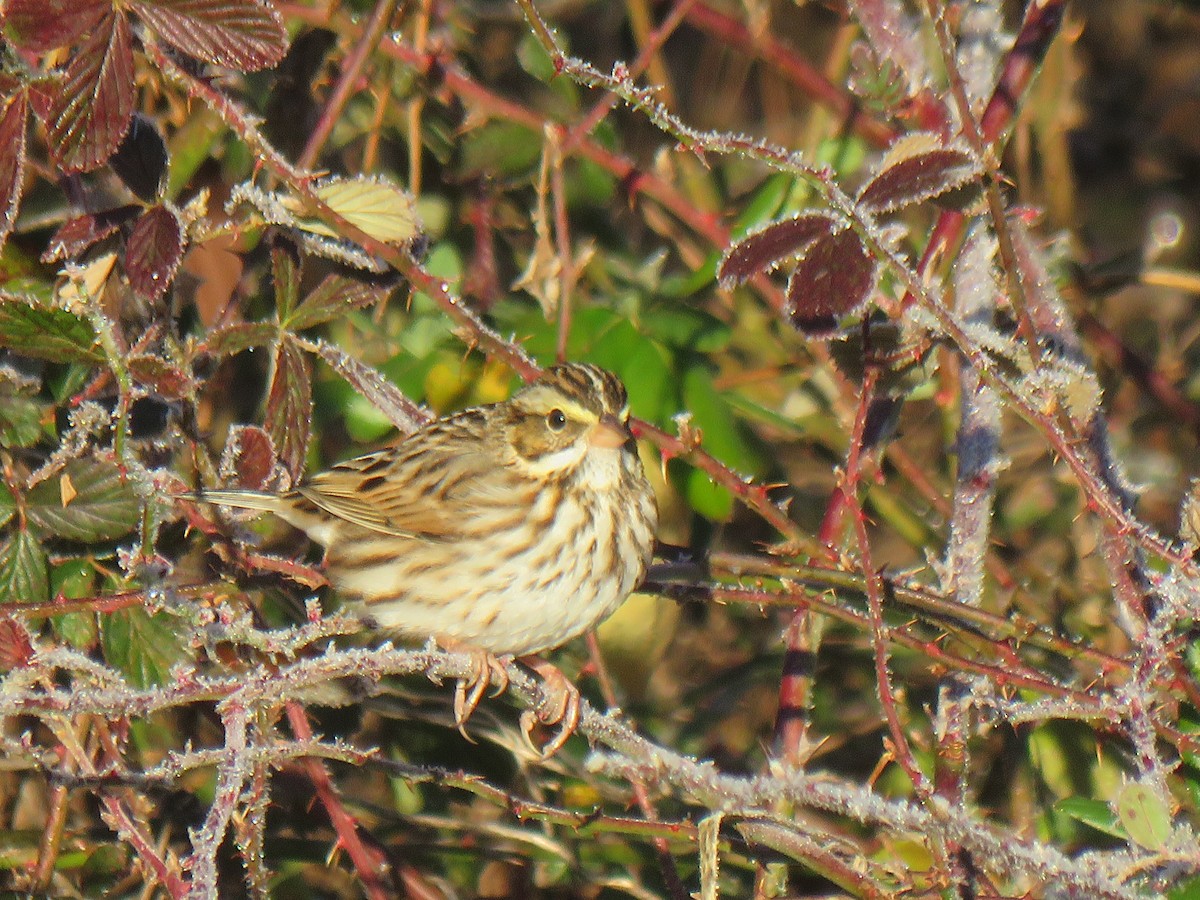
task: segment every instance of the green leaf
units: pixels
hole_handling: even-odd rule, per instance
[[[697,362],[683,374],[683,407],[692,414],[692,426],[701,430],[704,450],[743,475],[759,474],[761,464],[758,456],[745,439],[729,403],[715,388],[712,376],[705,364]]]
[[[76,599],[90,595],[95,590],[96,570],[88,559],[71,559],[52,567],[50,575],[51,593],[53,597]],[[51,617],[51,624],[56,634],[77,650],[86,651],[95,645],[100,635],[95,612],[78,611]]]
[[[1081,797],[1068,797],[1053,805],[1056,810],[1092,828],[1121,840],[1127,840],[1129,836],[1121,826],[1111,806],[1104,801]]]
[[[19,529],[0,546],[0,602],[40,603],[49,600],[48,562],[39,540],[26,529]]]
[[[1166,847],[1171,831],[1171,814],[1157,794],[1147,785],[1139,783],[1130,783],[1123,787],[1114,803],[1117,816],[1133,841],[1150,851],[1161,851]]]
[[[58,363],[75,362],[98,364],[105,359],[97,343],[95,332],[86,320],[64,309],[47,308],[31,304],[21,297],[0,291],[0,347],[5,347],[20,355],[39,358]]]
[[[795,182],[794,176],[784,173],[778,173],[767,177],[750,200],[746,203],[731,230],[731,238],[735,240],[745,236],[750,230],[771,220],[779,213]]]
[[[632,411],[635,415],[659,423],[677,411],[678,404],[666,351],[655,342],[643,336],[628,321],[622,320],[617,322],[596,342],[587,358],[619,375],[626,386]]]
[[[542,139],[540,134],[518,123],[495,121],[474,130],[465,136],[462,150],[463,165],[460,176],[467,177],[487,176],[496,180],[529,172],[536,165],[542,150]]]
[[[299,303],[299,291],[301,275],[301,267],[298,255],[293,245],[286,241],[281,240],[274,243],[271,249],[272,279],[275,295],[275,304],[278,318],[282,321],[286,320]]]
[[[687,474],[685,485],[685,494],[689,503],[696,512],[712,521],[726,521],[731,517],[733,509],[733,496],[728,490],[712,481],[708,474],[698,469],[690,469]]]
[[[176,619],[161,612],[152,617],[142,608],[130,608],[115,611],[102,619],[102,645],[106,662],[122,671],[133,685],[147,687],[166,682],[172,666],[185,658],[185,651],[175,633]]]
[[[138,525],[141,513],[140,505],[129,483],[122,478],[115,464],[95,459],[69,461],[62,472],[35,486],[26,496],[27,517],[42,531],[58,537],[84,542],[112,540],[128,534]]]
[[[296,332],[318,325],[351,311],[376,304],[387,296],[388,289],[369,284],[357,279],[330,274],[288,315],[283,317],[283,324]]]
[[[716,352],[727,346],[731,337],[731,328],[725,323],[702,311],[685,307],[671,306],[662,306],[644,312],[640,317],[640,323],[644,332],[671,346],[702,353]]]
[[[41,424],[43,405],[18,393],[0,389],[0,445],[9,448],[22,448],[31,446],[37,442],[42,435],[42,428]]]
[[[12,518],[15,514],[16,508],[16,503],[11,489],[6,485],[0,485],[0,527],[6,525]]]
[[[253,322],[232,325],[217,329],[210,333],[197,349],[215,356],[232,355],[251,349],[269,345],[278,337],[279,327],[269,322]]]

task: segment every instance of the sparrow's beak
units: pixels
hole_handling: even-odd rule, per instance
[[[611,414],[603,414],[589,436],[589,442],[592,446],[613,449],[620,447],[629,441],[632,436],[627,426]]]

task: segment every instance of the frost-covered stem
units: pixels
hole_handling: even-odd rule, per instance
[[[635,436],[648,438],[658,447],[664,458],[678,457],[710,475],[714,481],[727,489],[741,502],[761,516],[787,539],[798,543],[807,541],[807,536],[797,524],[790,519],[785,509],[771,500],[766,486],[755,484],[742,477],[698,446],[687,443],[648,422],[630,419]]]
[[[962,690],[952,679],[939,687],[937,706],[933,721],[933,728],[936,746],[933,762],[934,768],[933,782],[936,795],[952,808],[961,807],[966,799],[966,776],[968,768],[969,711],[961,696]],[[973,896],[975,892],[972,888],[973,875],[969,867],[964,865],[962,859],[963,850],[955,841],[939,842],[940,856],[939,863],[946,871],[953,884],[959,888],[957,895],[962,898]]]
[[[238,802],[247,779],[252,775],[253,768],[248,759],[248,708],[237,702],[227,702],[222,705],[221,716],[225,740],[221,761],[217,767],[217,779],[213,800],[203,825],[191,833],[193,851],[190,859],[185,862],[191,873],[191,886],[188,896],[194,900],[206,900],[217,895],[219,876],[216,857],[234,815],[238,810]]]
[[[925,640],[912,635],[900,628],[892,628],[888,633],[889,639],[897,645],[917,651],[931,662],[956,671],[983,675],[1004,684],[1033,690],[1056,697],[1069,696],[1077,703],[1087,706],[1095,702],[1087,692],[1068,688],[1054,682],[1049,677],[1025,664],[1013,654],[1003,638],[998,638],[986,644],[1000,659],[995,663],[981,662],[974,653],[970,656],[957,655],[947,650],[939,639]],[[802,607],[847,623],[857,630],[870,631],[870,616],[826,600],[824,594],[796,587],[790,591],[770,591],[758,589],[700,585],[678,585],[652,583],[647,586],[664,595],[689,600],[703,599],[723,604],[744,603],[761,607],[779,606]],[[1015,635],[1007,640],[1020,640],[1020,628]]]
[[[790,770],[778,774],[747,777],[721,774],[712,763],[696,761],[650,743],[605,717],[595,722],[590,711],[583,716],[593,736],[618,752],[595,752],[589,760],[589,767],[615,778],[643,777],[650,783],[673,788],[704,807],[752,819],[763,819],[800,832],[804,826],[776,819],[771,809],[781,800],[911,835],[936,835],[965,846],[981,869],[1011,878],[1033,878],[1089,896],[1129,900],[1143,896],[1135,888],[1124,885],[1088,860],[1075,860],[1039,842],[1022,839],[1004,826],[993,826],[973,815],[968,807],[951,806],[935,796],[923,804],[901,799],[887,799],[860,785],[847,784],[827,776]]]
[[[878,692],[891,737],[892,752],[920,797],[928,796],[930,788],[913,755],[900,718],[892,685],[889,663],[889,649],[890,631],[883,622],[883,587],[881,579],[873,564],[865,513],[858,499],[865,428],[879,372],[875,366],[868,366],[864,375],[859,408],[851,437],[841,492],[847,503],[856,537],[859,562],[864,572],[868,606],[868,613]]]
[[[271,765],[266,760],[260,759],[253,764],[253,771],[244,798],[244,812],[234,822],[236,840],[244,862],[248,890],[256,897],[265,900],[270,896],[270,882],[271,874],[265,865],[265,839],[268,809],[270,801]]]
[[[971,108],[954,50],[954,44],[944,14],[944,4],[939,0],[927,0],[926,9],[932,23],[963,132],[967,140],[985,167],[983,187],[994,232],[997,238],[1010,303],[1016,313],[1018,330],[1035,365],[1040,362],[1042,352],[1037,332],[1029,315],[1027,299],[1015,264],[1015,254],[1004,203],[999,190],[999,169],[997,155],[985,141]]]
[[[669,14],[648,36],[638,55],[630,65],[631,76],[637,77],[647,70],[667,39],[678,27],[698,0],[675,0]],[[590,134],[616,104],[618,98],[610,93],[605,93],[584,116],[568,129],[562,143],[563,155],[571,153],[583,137]]]
[[[183,900],[189,895],[188,886],[177,870],[162,857],[154,843],[143,831],[141,825],[118,798],[108,793],[101,793],[99,800],[109,822],[120,838],[132,846],[140,862],[174,900]]]
[[[353,49],[344,61],[341,74],[329,97],[297,163],[298,169],[311,169],[315,164],[319,154],[329,137],[348,100],[357,88],[360,76],[368,59],[378,46],[389,26],[399,0],[378,0]]]
[[[364,891],[371,900],[385,900],[395,893],[390,887],[390,864],[385,856],[377,850],[366,846],[358,833],[359,824],[346,810],[324,764],[318,759],[302,760],[302,767],[312,783],[336,833],[340,844],[346,851],[363,882]],[[287,719],[298,740],[307,741],[313,740],[312,728],[303,707],[294,701],[286,704]]]
[[[656,835],[652,840],[659,868],[672,900],[688,900],[689,895],[680,878],[666,837]],[[602,696],[608,709],[619,708],[619,703],[614,683],[605,664],[595,630],[590,630],[586,636],[590,659],[595,669]],[[660,816],[644,784],[638,780],[633,780],[630,784],[636,803],[647,821],[660,821]]]
[[[958,459],[951,520],[944,565],[945,591],[966,606],[979,607],[982,603],[985,567],[1000,459],[1001,404],[994,388],[982,380],[974,367],[967,363],[961,367],[960,384],[961,417],[956,440]],[[975,228],[964,245],[956,268],[955,289],[958,317],[965,323],[989,323],[996,312],[998,293],[992,272],[992,244],[982,228]]]
[[[968,365],[962,368],[961,391],[962,415],[957,437],[958,463],[954,494],[954,510],[951,519],[944,569],[948,583],[942,586],[964,605],[978,607],[982,603],[985,567],[997,480],[1001,408],[993,388],[982,381],[974,368]]]
[[[705,2],[699,2],[688,12],[688,21],[723,45],[736,48],[749,56],[756,56],[808,96],[827,107],[851,129],[877,148],[887,147],[898,136],[896,131],[886,123],[872,117],[842,88],[830,81],[822,72],[767,30],[762,33],[753,33],[741,22]]]
[[[127,355],[116,336],[112,321],[104,312],[97,297],[88,297],[86,305],[87,315],[106,358],[106,363],[116,379],[118,390],[118,399],[114,417],[113,449],[124,473],[138,466],[137,458],[131,453],[128,444],[130,398],[134,389],[133,380],[125,361]]]
[[[887,594],[896,605],[939,627],[948,627],[981,632],[994,641],[1018,641],[1021,645],[1041,648],[1086,662],[1105,672],[1121,672],[1130,667],[1125,660],[1102,651],[1086,641],[1076,642],[1016,613],[1000,615],[981,609],[963,606],[956,600],[936,593],[926,586],[908,583],[898,578],[886,578]],[[718,552],[709,555],[710,566],[738,577],[754,574],[780,578],[813,586],[818,591],[825,592],[829,589],[865,593],[865,576],[857,572],[788,563],[773,557],[759,557],[747,554]],[[759,591],[764,597],[771,592]]]

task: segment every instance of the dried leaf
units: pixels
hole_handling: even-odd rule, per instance
[[[28,518],[42,532],[70,540],[89,542],[112,540],[126,535],[138,525],[142,511],[131,486],[121,475],[115,464],[97,459],[71,460],[58,477],[52,477],[38,484],[28,492],[25,498]],[[67,506],[62,504],[63,492],[59,481],[63,478],[69,479],[75,495]]]
[[[865,304],[876,281],[878,265],[856,234],[847,228],[839,232],[822,238],[811,245],[789,280],[786,299],[786,313],[793,326],[811,336],[826,336],[836,327],[840,319],[856,311]]]
[[[973,155],[964,148],[952,146],[943,146],[937,135],[922,133],[905,136],[895,143],[884,158],[879,171],[863,188],[859,195],[859,203],[875,214],[889,212],[938,196],[979,176],[981,168]]]
[[[0,547],[0,600],[7,602],[36,603],[48,601],[49,597],[48,561],[38,537],[22,527],[14,532]]]
[[[271,3],[252,0],[153,0],[153,2],[129,2],[128,7],[163,39],[185,53],[212,63],[244,71],[254,71],[274,66],[282,60],[288,48],[287,35],[278,12]]]
[[[14,225],[21,195],[26,151],[26,123],[28,104],[26,92],[22,91],[8,99],[0,116],[0,147],[5,149],[0,155],[0,246],[5,242]]]
[[[55,362],[76,362],[95,364],[103,362],[104,356],[96,342],[96,336],[89,322],[67,310],[37,306],[20,297],[0,292],[0,347],[5,347],[20,355],[31,356]]]
[[[94,170],[115,151],[127,131],[133,113],[135,96],[130,26],[124,14],[112,13],[105,16],[77,48],[60,83],[56,85],[46,111],[48,143],[59,167],[67,173]]]
[[[290,329],[298,331],[332,320],[350,311],[374,305],[383,301],[391,289],[367,283],[361,280],[338,275],[328,275],[285,320],[284,324]]]
[[[182,225],[176,213],[164,205],[156,205],[147,209],[134,225],[127,244],[125,255],[125,268],[131,287],[141,295],[151,301],[160,298],[172,281],[182,256],[183,246],[183,232]]]
[[[303,471],[312,426],[312,404],[310,364],[306,356],[296,343],[285,336],[278,344],[274,364],[274,370],[267,402],[264,426],[272,441],[280,459],[295,479],[299,477]]]
[[[773,222],[750,234],[730,247],[725,254],[718,269],[718,279],[725,289],[741,283],[762,272],[772,270],[781,263],[798,255],[815,240],[832,232],[835,226],[833,221],[826,215],[811,213],[797,216],[787,220]]]

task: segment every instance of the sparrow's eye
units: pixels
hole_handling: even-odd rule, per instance
[[[546,417],[547,426],[554,432],[560,432],[566,425],[567,419],[562,410],[555,408]]]

